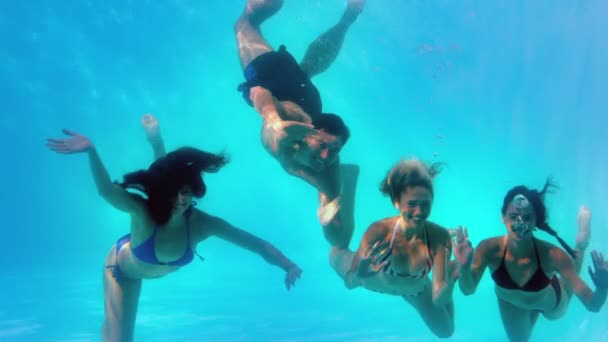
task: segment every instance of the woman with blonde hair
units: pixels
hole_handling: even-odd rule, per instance
[[[451,239],[447,229],[429,220],[434,195],[433,178],[440,172],[441,164],[437,163],[430,166],[416,159],[401,160],[393,166],[380,184],[380,191],[390,198],[391,202],[398,211],[398,215],[382,219],[371,224],[365,233],[356,252],[334,247],[330,257],[330,264],[345,281],[345,285],[349,288],[361,286],[369,290],[392,295],[402,296],[419,314],[429,328],[437,337],[446,338],[454,333],[454,307],[452,299],[452,292],[455,275],[450,271]]]

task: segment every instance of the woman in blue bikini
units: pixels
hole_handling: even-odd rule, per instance
[[[590,276],[596,287],[594,292],[579,276],[590,235],[590,211],[585,207],[581,207],[578,219],[579,229],[574,250],[568,246],[548,224],[544,196],[552,185],[548,179],[543,189],[539,191],[522,186],[513,187],[504,198],[502,209],[502,218],[507,230],[507,234],[482,240],[474,251],[469,240],[467,231],[462,228],[454,231],[455,239],[454,253],[460,265],[459,287],[466,296],[474,293],[486,269],[490,270],[504,327],[510,341],[528,341],[540,313],[549,320],[556,320],[565,314],[572,294],[576,295],[582,303],[589,311],[598,312],[605,302],[608,291],[608,264],[600,253],[592,251],[593,267],[589,267]],[[536,229],[540,229],[556,238],[563,249],[538,238],[532,233]]]
[[[162,140],[151,140],[156,155],[160,157],[148,169],[126,174],[122,184],[113,183],[94,146],[87,137],[64,129],[69,139],[49,139],[47,145],[53,151],[64,154],[84,153],[88,155],[92,173],[99,194],[114,207],[131,215],[130,233],[119,239],[106,256],[104,275],[105,318],[102,330],[103,341],[132,341],[142,279],[158,278],[174,272],[192,261],[197,244],[212,236],[218,237],[259,254],[270,264],[278,266],[286,272],[285,284],[288,290],[300,276],[301,269],[269,243],[234,226],[222,219],[195,208],[195,200],[205,196],[206,188],[201,172],[218,172],[227,162],[227,157],[221,154],[214,154],[187,147],[165,154]],[[146,194],[146,198],[127,191],[127,189],[136,189]],[[149,132],[148,121],[144,120],[144,126]]]

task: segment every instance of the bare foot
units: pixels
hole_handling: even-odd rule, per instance
[[[250,23],[255,26],[259,26],[262,22],[269,18],[277,12],[279,11],[283,4],[284,0],[248,0],[247,3],[244,15],[248,18]]]
[[[341,182],[341,195],[328,202],[325,196],[321,197],[321,202],[317,214],[322,227],[328,225],[334,218],[341,208],[341,203],[343,196],[349,196],[349,198],[353,196],[356,188],[356,185],[359,174],[359,166],[354,164],[340,164]]]
[[[584,206],[580,206],[578,215],[577,219],[578,223],[578,232],[576,238],[576,248],[583,251],[588,247],[590,239],[590,230],[591,212],[588,207]]]
[[[340,209],[340,202],[342,197],[339,196],[330,202],[326,204],[322,203],[318,210],[318,218],[322,226],[327,226],[334,218]]]
[[[354,22],[355,20],[363,10],[366,0],[348,0],[347,7],[344,13],[343,19],[342,20],[347,22],[350,23]]]
[[[352,12],[357,12],[357,14],[361,13],[366,2],[366,0],[348,0],[347,6],[347,10],[354,11]]]

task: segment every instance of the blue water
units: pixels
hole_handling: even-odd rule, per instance
[[[198,206],[275,244],[303,268],[302,278],[291,292],[283,289],[283,273],[258,257],[219,240],[205,241],[198,249],[206,258],[166,278],[144,282],[136,329],[136,341],[435,341],[416,313],[402,299],[360,290],[347,291],[327,264],[327,247],[316,219],[316,194],[311,187],[286,174],[262,148],[259,138],[261,120],[234,89],[242,79],[232,27],[245,1],[204,0],[128,1],[39,1],[0,3],[0,77],[2,169],[2,229],[0,289],[0,341],[99,341],[103,311],[101,273],[105,254],[117,238],[128,231],[129,217],[112,209],[96,193],[84,155],[60,156],[44,150],[44,139],[67,127],[92,138],[113,178],[147,166],[153,159],[138,120],[147,111],[158,116],[168,149],[189,145],[212,151],[227,150],[233,159],[220,173],[206,176],[208,193]],[[608,252],[608,205],[604,192],[608,187],[607,128],[608,49],[605,0],[558,3],[551,1],[425,1],[371,0],[349,33],[339,57],[330,70],[315,79],[327,109],[340,114],[351,128],[352,137],[342,154],[342,161],[361,164],[356,213],[357,228],[350,248],[355,248],[370,222],[394,214],[392,206],[376,187],[390,166],[401,157],[417,156],[428,161],[444,161],[450,166],[436,180],[436,195],[431,219],[447,227],[467,225],[473,242],[505,232],[500,217],[501,200],[508,189],[519,184],[540,188],[548,175],[554,175],[561,189],[547,200],[550,224],[572,245],[576,232],[576,215],[579,205],[586,204],[593,210],[591,248]],[[283,9],[262,28],[273,47],[284,43],[299,60],[309,43],[341,16],[345,0],[301,0],[287,1]],[[475,295],[467,297],[455,290],[456,330],[453,341],[506,341],[488,273]],[[567,315],[554,323],[540,317],[531,339],[608,341],[608,310],[589,314],[577,299],[572,299]],[[585,271],[582,279],[592,284]]]

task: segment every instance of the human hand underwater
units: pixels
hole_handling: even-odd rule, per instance
[[[453,253],[457,261],[461,265],[471,265],[473,258],[473,248],[468,236],[468,231],[466,227],[459,226],[458,228],[449,230],[450,235],[452,238]]]
[[[142,116],[141,123],[145,131],[148,141],[153,142],[161,140],[160,129],[158,119],[149,113]]]
[[[281,128],[285,135],[289,137],[289,139],[293,141],[297,141],[301,143],[305,143],[305,141],[308,137],[315,136],[315,137],[319,135],[319,133],[312,124],[305,123],[294,121],[281,121]]]
[[[296,280],[300,278],[302,271],[298,266],[294,264],[287,270],[287,273],[285,279],[285,283],[287,290],[290,290],[290,288],[295,286],[295,284]]]
[[[594,250],[591,253],[592,258],[593,266],[589,266],[589,274],[596,287],[602,289],[608,289],[608,261],[604,259],[603,254]]]
[[[384,269],[389,262],[389,256],[390,250],[389,243],[385,241],[377,241],[367,248],[363,253],[359,261],[359,264],[357,270],[357,276],[363,278],[370,277]]]
[[[86,152],[93,148],[93,145],[89,139],[85,136],[69,130],[63,128],[62,132],[67,135],[71,136],[71,138],[61,139],[48,138],[46,145],[49,149],[58,153],[65,154],[70,154],[75,153]]]

